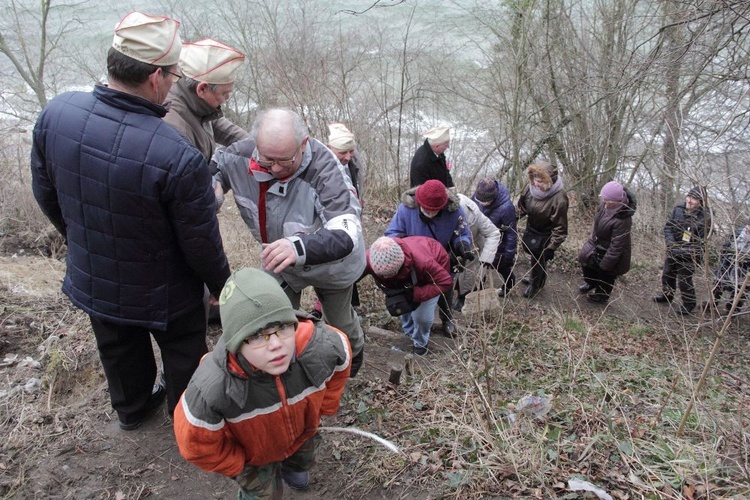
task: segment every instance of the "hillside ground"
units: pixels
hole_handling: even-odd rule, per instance
[[[355,427],[375,433],[400,446],[397,454],[368,439],[339,432],[323,432],[324,439],[308,492],[286,492],[287,498],[593,498],[593,494],[573,491],[568,481],[577,479],[606,491],[612,498],[735,498],[750,495],[748,412],[750,406],[749,323],[744,315],[729,319],[698,314],[684,318],[650,300],[658,285],[662,250],[657,235],[638,234],[633,269],[616,286],[612,301],[605,307],[591,304],[576,292],[580,274],[574,259],[588,225],[583,221],[553,261],[547,287],[533,300],[524,299],[518,285],[490,318],[466,318],[458,314],[459,338],[442,337],[439,323],[434,327],[429,356],[413,359],[399,386],[387,382],[392,367],[403,367],[410,344],[384,310],[382,297],[369,278],[361,283],[363,325],[368,332],[365,367],[349,384],[339,414],[322,422],[327,427]],[[235,498],[236,486],[228,479],[199,470],[179,457],[165,407],[136,432],[121,432],[110,404],[89,321],[59,291],[64,269],[64,250],[53,238],[17,233],[0,237],[0,470],[0,495],[9,498],[135,499],[140,498]],[[222,231],[232,266],[253,265],[257,250],[230,204],[221,214]],[[515,408],[519,398],[532,394],[551,398],[551,412],[534,419]],[[366,213],[369,243],[383,230],[390,209]],[[712,350],[715,356],[700,391],[695,389]],[[209,341],[212,345],[221,333],[218,325],[210,328]],[[516,265],[521,276],[528,263],[523,255]],[[705,299],[706,279],[698,277],[698,287]],[[679,429],[695,390],[691,411]]]

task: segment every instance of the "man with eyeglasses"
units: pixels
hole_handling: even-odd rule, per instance
[[[302,289],[313,286],[321,301],[324,320],[347,334],[353,351],[352,376],[356,375],[364,357],[364,338],[357,314],[351,304],[353,284],[361,275],[365,267],[365,246],[359,217],[361,210],[352,181],[324,144],[308,136],[307,129],[298,114],[286,109],[271,109],[259,113],[251,130],[251,136],[215,153],[212,164],[218,171],[215,176],[217,197],[231,189],[242,217],[256,240],[262,244],[260,256],[262,268],[277,277],[296,310],[300,307]]]
[[[219,473],[234,479],[240,487],[238,499],[282,498],[282,481],[293,489],[306,490],[320,440],[318,426],[322,415],[331,416],[337,412],[350,370],[351,350],[346,336],[341,332],[303,313],[296,314],[289,299],[274,278],[260,270],[247,268],[234,273],[223,289],[219,299],[223,333],[211,354],[206,357],[194,375],[175,412],[174,431],[181,456],[205,471]]]
[[[212,294],[218,295],[230,273],[220,234],[210,176],[204,156],[162,118],[167,113],[162,104],[176,76],[181,46],[177,20],[134,12],[121,19],[107,57],[108,85],[97,84],[92,92],[68,92],[53,98],[39,116],[34,131],[31,164],[34,194],[42,210],[68,242],[67,269],[62,290],[74,304],[89,315],[109,388],[110,399],[123,430],[135,430],[166,397],[170,414],[203,355],[207,352],[205,312],[203,305],[204,283]],[[151,340],[152,335],[161,350],[166,388],[155,382],[157,371]]]
[[[206,39],[191,43],[184,43],[179,62],[183,77],[172,86],[166,100],[170,107],[164,120],[175,128],[200,150],[208,163],[211,159],[217,144],[227,146],[250,135],[245,130],[225,118],[221,106],[231,97],[239,69],[245,60],[245,55],[233,47],[212,39]]]

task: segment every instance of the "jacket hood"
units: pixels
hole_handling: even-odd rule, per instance
[[[401,203],[408,208],[417,209],[418,207],[415,196],[418,186],[409,189],[402,194]],[[454,212],[460,208],[460,200],[456,194],[446,188],[448,195],[448,200],[446,205],[443,210],[447,210],[449,212]]]
[[[483,213],[493,210],[511,201],[510,193],[506,186],[500,182],[494,179],[494,183],[497,189],[497,194],[493,201],[488,205],[486,207],[482,205],[476,197],[476,194],[471,197],[472,201],[473,201],[479,205]]]
[[[637,201],[636,197],[633,192],[632,192],[626,188],[624,188],[628,199],[626,204],[618,211],[617,216],[619,219],[632,218],[637,210]]]
[[[558,179],[558,171],[557,166],[546,161],[540,161],[530,165],[527,169],[527,174],[530,184],[533,185],[534,177],[539,176],[551,187]]]

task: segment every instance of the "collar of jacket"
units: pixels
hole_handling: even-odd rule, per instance
[[[183,105],[189,112],[199,118],[202,123],[211,122],[223,117],[223,112],[220,107],[215,109],[209,105],[194,92],[187,87],[187,81],[183,78],[173,85],[169,93],[170,98],[168,102],[172,102],[177,101]]]
[[[105,85],[99,83],[94,87],[93,94],[99,100],[113,107],[125,110],[125,111],[143,114],[148,114],[162,118],[166,115],[167,109],[163,106],[149,101],[143,98],[124,92],[112,89]]]

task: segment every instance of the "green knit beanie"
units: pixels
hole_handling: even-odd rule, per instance
[[[223,328],[222,338],[226,345],[228,351],[236,353],[244,340],[259,333],[273,323],[297,323],[295,312],[289,299],[277,281],[271,276],[261,270],[252,268],[244,268],[233,273],[224,286],[219,299],[221,320]]]

